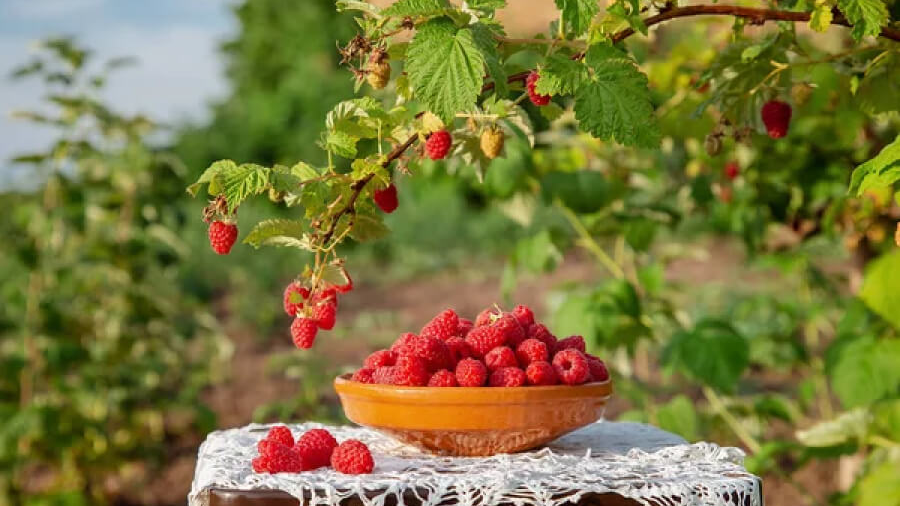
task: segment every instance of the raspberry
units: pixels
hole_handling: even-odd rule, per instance
[[[375,369],[373,368],[364,367],[354,372],[350,380],[361,383],[371,384],[375,383],[373,376]]]
[[[391,366],[395,365],[397,356],[396,353],[390,350],[378,350],[369,355],[364,361],[363,366],[366,368],[376,369],[380,367]]]
[[[301,317],[295,319],[292,324],[290,330],[293,342],[297,348],[308,349],[312,347],[318,330],[318,326],[315,320],[311,318]]]
[[[473,356],[480,358],[496,347],[501,346],[506,343],[506,339],[502,329],[493,325],[488,326],[477,327],[472,330],[465,339],[471,350]]]
[[[484,361],[489,371],[494,371],[506,367],[518,367],[518,362],[515,353],[512,349],[506,346],[500,346],[493,349],[484,356]]]
[[[427,139],[425,145],[425,150],[428,157],[433,160],[437,160],[445,158],[448,153],[452,143],[451,134],[446,130],[440,130],[431,134]]]
[[[524,329],[528,329],[535,322],[534,318],[534,314],[532,310],[528,306],[522,305],[518,305],[513,309],[512,314],[517,320]]]
[[[527,338],[526,332],[519,323],[516,317],[509,313],[504,313],[501,317],[494,322],[493,326],[500,329],[504,336],[506,344],[507,344],[514,349],[517,348],[519,344]]]
[[[310,293],[308,289],[296,282],[293,282],[285,288],[283,296],[283,304],[285,312],[290,316],[296,316],[297,312],[304,307],[304,301],[309,298]]]
[[[398,357],[396,365],[394,367],[394,384],[404,386],[425,386],[430,378],[426,361],[419,357],[406,355],[402,355]]]
[[[555,369],[549,362],[543,361],[537,361],[529,364],[526,369],[525,373],[528,384],[538,386],[543,386],[554,385],[558,383],[558,378]]]
[[[336,316],[337,306],[336,301],[327,300],[316,305],[313,316],[319,328],[326,330],[332,330],[336,321]]]
[[[446,369],[440,369],[434,373],[428,381],[427,386],[432,387],[457,387],[458,385],[455,374]]]
[[[384,212],[389,214],[396,210],[398,206],[397,190],[395,185],[392,183],[385,188],[380,190],[375,190],[373,193],[373,199],[377,206]]]
[[[386,58],[386,53],[381,50],[377,50],[372,53],[366,69],[366,80],[374,89],[379,90],[385,88],[389,81],[391,73],[391,68]]]
[[[548,352],[552,353],[556,347],[557,339],[543,324],[537,323],[529,327],[527,334],[529,338],[537,339],[547,344]]]
[[[524,385],[526,380],[526,376],[524,371],[517,367],[504,367],[494,371],[489,378],[489,386],[494,387],[519,387]]]
[[[225,255],[229,253],[238,235],[238,229],[236,225],[232,223],[228,223],[221,221],[215,221],[210,224],[208,232],[209,240],[213,250],[220,255]]]
[[[279,473],[283,472],[292,473],[298,473],[303,471],[305,467],[302,457],[290,447],[278,444],[271,447],[270,454],[265,457],[267,470],[271,473]]]
[[[543,361],[545,362],[549,360],[549,351],[545,343],[537,339],[531,338],[522,342],[516,349],[516,355],[520,365],[524,368],[534,362]]]
[[[484,385],[487,378],[487,370],[485,366],[481,361],[471,358],[467,358],[460,361],[457,365],[455,373],[458,384],[463,387],[479,387]]]
[[[476,318],[474,325],[476,327],[480,327],[490,325],[494,320],[498,313],[492,309],[489,308],[482,311]]]
[[[554,350],[554,354],[567,349],[575,349],[585,354],[586,348],[584,338],[579,335],[573,335],[561,340],[557,342]]]
[[[526,82],[527,93],[532,103],[537,106],[544,106],[548,104],[551,98],[550,95],[543,95],[539,94],[535,91],[536,83],[539,78],[539,74],[533,70],[527,77]]]
[[[294,449],[302,458],[305,470],[310,470],[329,465],[331,459],[332,453],[338,444],[334,437],[325,429],[311,429],[302,435],[296,442]]]
[[[448,349],[449,357],[452,368],[455,368],[456,364],[462,359],[471,357],[472,353],[468,343],[463,338],[457,337],[452,337],[445,342]]]
[[[283,425],[279,425],[271,428],[266,435],[265,440],[279,443],[288,447],[292,447],[294,444],[294,439],[289,428]]]
[[[569,348],[558,352],[554,357],[552,363],[556,373],[562,382],[568,385],[577,385],[585,383],[590,377],[590,371],[587,360],[582,352],[576,349]]]
[[[451,359],[449,351],[444,341],[435,337],[430,337],[420,336],[413,342],[411,355],[423,359],[429,371],[434,371],[448,367]]]
[[[436,316],[422,328],[419,335],[423,337],[433,337],[445,340],[457,335],[459,323],[459,316],[451,309],[447,309]]]
[[[729,161],[725,166],[723,171],[725,176],[730,180],[734,180],[738,176],[740,171],[738,163],[735,161]]]
[[[394,342],[389,349],[397,354],[411,354],[413,349],[414,343],[418,338],[417,334],[409,333],[404,333]]]
[[[503,131],[498,127],[494,126],[483,131],[480,140],[480,146],[482,151],[487,158],[492,159],[496,158],[503,149],[505,137]]]
[[[396,378],[396,366],[386,366],[382,367],[376,368],[372,375],[374,383],[377,384],[391,385],[395,384]]]
[[[285,446],[282,442],[275,441],[264,438],[257,443],[257,449],[259,456],[263,457],[267,457],[272,454],[276,446]]]
[[[337,446],[331,456],[331,465],[337,471],[346,474],[366,474],[371,473],[374,468],[374,462],[371,453],[366,445],[359,440],[349,439]]]
[[[764,104],[761,110],[761,116],[767,130],[768,135],[773,139],[782,138],[787,134],[792,113],[791,106],[787,103],[775,100],[770,100]]]
[[[457,331],[456,335],[460,337],[465,337],[474,327],[474,323],[470,320],[466,318],[459,318],[459,323],[457,327]]]
[[[603,361],[595,356],[586,355],[591,378],[590,381],[594,381],[601,382],[609,379],[609,373]]]
[[[254,472],[259,473],[268,473],[268,460],[264,457],[260,456],[260,457],[255,458],[251,461],[251,465]]]

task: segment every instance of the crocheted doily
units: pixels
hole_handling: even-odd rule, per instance
[[[760,480],[742,467],[744,453],[739,449],[707,443],[688,444],[679,437],[644,424],[602,421],[573,432],[536,451],[487,457],[435,457],[364,428],[326,426],[310,423],[289,426],[296,435],[312,428],[325,427],[340,441],[353,437],[370,445],[376,464],[373,474],[357,476],[340,474],[328,468],[297,474],[255,474],[249,464],[257,454],[256,443],[263,438],[270,426],[258,424],[211,433],[201,447],[189,501],[190,506],[204,506],[209,488],[240,489],[277,489],[307,501],[310,505],[336,505],[344,499],[357,495],[364,506],[384,506],[386,499],[393,496],[401,506],[412,497],[423,506],[455,503],[461,506],[479,506],[503,503],[555,506],[577,501],[586,493],[615,493],[648,506],[728,505],[733,506],[762,506]]]

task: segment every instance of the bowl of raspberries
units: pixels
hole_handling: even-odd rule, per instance
[[[403,333],[389,348],[372,352],[356,372],[339,376],[334,383],[347,417],[355,423],[372,428],[431,453],[460,456],[483,456],[529,450],[601,418],[613,387],[604,361],[586,352],[585,340],[577,335],[559,339],[544,325],[536,320],[530,307],[519,305],[507,313],[496,307],[483,310],[474,321],[460,317],[452,308],[443,311],[426,324],[419,333]]]

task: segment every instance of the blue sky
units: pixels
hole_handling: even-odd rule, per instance
[[[158,121],[173,122],[187,118],[203,119],[208,101],[227,92],[226,84],[222,78],[223,63],[217,51],[218,45],[237,29],[230,10],[231,0],[0,0],[0,187],[12,183],[8,160],[12,155],[37,149],[46,145],[52,137],[51,132],[10,119],[9,111],[29,108],[39,104],[42,91],[33,81],[13,82],[8,77],[10,70],[26,60],[36,41],[49,35],[73,35],[84,45],[94,50],[99,60],[117,56],[135,56],[138,64],[115,73],[104,95],[114,108],[127,112],[141,112]]]

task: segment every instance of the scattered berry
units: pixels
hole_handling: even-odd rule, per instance
[[[590,371],[587,360],[582,352],[576,349],[570,348],[557,352],[553,359],[552,364],[559,379],[564,383],[568,385],[579,385],[585,383],[590,377]]]
[[[445,342],[448,349],[449,356],[452,367],[454,370],[456,365],[460,360],[472,357],[472,352],[466,340],[460,337],[452,337]]]
[[[392,183],[385,188],[380,190],[375,190],[373,193],[373,199],[377,206],[384,212],[389,214],[396,210],[398,206],[397,190],[395,185]]]
[[[601,382],[609,379],[609,373],[604,362],[600,359],[591,355],[586,355],[591,378],[590,381],[594,381]]]
[[[390,350],[378,350],[369,355],[365,360],[363,364],[364,368],[376,369],[380,367],[392,366],[395,365],[397,356],[396,353]]]
[[[361,383],[371,384],[376,383],[373,376],[375,369],[366,367],[364,367],[354,372],[350,380]]]
[[[238,229],[236,225],[232,223],[228,223],[221,221],[214,221],[209,225],[208,236],[213,250],[220,255],[225,255],[229,253],[238,235]]]
[[[761,110],[761,117],[770,138],[775,139],[782,138],[787,134],[792,113],[791,105],[777,100],[770,100],[764,104]]]
[[[393,384],[403,386],[425,386],[430,377],[426,361],[419,357],[407,355],[402,355],[398,357],[396,365],[394,367]]]
[[[739,174],[740,170],[738,163],[735,161],[729,161],[725,166],[723,171],[725,176],[730,180],[736,179]]]
[[[316,320],[304,317],[300,317],[294,319],[290,330],[293,342],[296,347],[303,349],[308,349],[313,346],[318,330],[318,326]]]
[[[279,443],[288,447],[293,447],[295,442],[292,434],[289,428],[283,425],[279,425],[271,428],[266,435],[265,440]]]
[[[472,352],[473,356],[480,358],[496,347],[501,346],[507,341],[502,328],[493,325],[474,328],[467,336],[466,340]]]
[[[434,337],[442,340],[446,340],[450,338],[458,335],[459,318],[456,312],[451,309],[447,309],[436,316],[422,328],[419,335],[423,337]]]
[[[318,327],[324,330],[330,330],[334,327],[336,320],[337,305],[335,301],[328,300],[328,301],[318,303],[314,310],[314,318]]]
[[[268,472],[273,473],[279,473],[283,472],[290,473],[298,473],[305,470],[304,462],[301,456],[290,447],[279,444],[271,446],[269,455],[264,458]]]
[[[539,78],[539,74],[533,70],[526,78],[526,87],[529,98],[534,105],[539,106],[544,106],[548,104],[551,99],[550,95],[542,95],[536,92],[536,83]]]
[[[384,367],[379,367],[373,372],[372,377],[375,384],[394,385],[396,381],[396,367],[392,366],[386,366]]]
[[[526,380],[526,375],[524,371],[517,367],[504,367],[494,371],[490,376],[489,381],[489,386],[494,387],[519,387],[524,385]]]
[[[522,342],[516,349],[516,356],[520,365],[524,368],[534,362],[543,361],[545,362],[549,360],[549,351],[545,343],[535,338],[529,338]]]
[[[457,329],[457,336],[461,337],[465,337],[474,327],[473,321],[466,318],[459,318],[459,323]]]
[[[535,323],[534,314],[530,307],[523,305],[518,305],[513,309],[512,314],[517,320],[524,329],[529,329],[531,325]]]
[[[251,461],[251,465],[254,472],[259,473],[268,473],[268,460],[264,457],[260,456],[260,457],[255,458]]]
[[[374,89],[379,90],[385,88],[389,81],[391,73],[391,67],[387,60],[385,51],[380,50],[375,50],[371,56],[366,69],[366,80]]]
[[[432,387],[455,387],[459,386],[454,373],[446,369],[440,369],[434,373],[428,381],[427,386]]]
[[[501,128],[494,126],[483,131],[480,140],[480,146],[482,151],[487,158],[492,159],[496,158],[502,150],[504,145],[505,137]]]
[[[305,470],[315,469],[321,467],[328,466],[331,459],[332,453],[338,444],[334,437],[325,429],[311,429],[302,435],[295,444],[294,449],[300,456],[303,462]]]
[[[576,349],[582,353],[586,353],[586,345],[583,337],[579,335],[574,335],[558,341],[554,350],[554,354],[567,349]]]
[[[537,323],[528,328],[528,338],[538,339],[543,342],[551,353],[555,350],[557,341],[556,337],[542,324]]]
[[[460,361],[457,365],[455,373],[458,384],[462,387],[479,387],[484,385],[487,379],[487,369],[481,361],[471,358],[467,358]]]
[[[504,337],[505,342],[514,349],[518,347],[519,344],[527,338],[526,331],[522,327],[516,317],[510,313],[504,313],[494,322],[493,326],[500,329]]]
[[[360,441],[353,439],[349,439],[337,446],[334,450],[331,456],[331,465],[337,471],[346,474],[366,474],[371,473],[374,468],[374,462],[371,453],[366,445]]]
[[[554,367],[549,362],[543,361],[537,361],[529,364],[526,369],[525,373],[528,384],[538,386],[546,386],[558,384],[558,378]]]
[[[308,289],[296,282],[292,282],[285,289],[283,296],[283,304],[285,312],[290,316],[296,316],[297,312],[304,307],[304,301],[309,298],[310,293]]]
[[[425,150],[428,157],[433,160],[437,160],[445,158],[448,153],[452,143],[452,138],[450,133],[446,130],[440,130],[431,134],[427,139],[425,145]]]
[[[510,347],[504,346],[500,346],[493,349],[485,355],[484,360],[486,367],[492,372],[505,367],[518,367],[518,362],[515,353]]]

